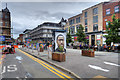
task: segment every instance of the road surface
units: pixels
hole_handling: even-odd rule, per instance
[[[3,60],[2,66],[2,70],[1,75],[2,73],[2,78],[55,78],[53,79],[58,78],[62,80],[64,79],[67,80],[64,78],[71,78],[71,76],[70,75],[65,73],[51,65],[46,63],[43,61],[41,61],[41,60],[34,57],[29,54],[22,51],[18,49],[16,49],[16,53],[14,54],[7,54]]]

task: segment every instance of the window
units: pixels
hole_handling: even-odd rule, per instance
[[[68,33],[68,28],[64,29],[66,30],[66,33]]]
[[[98,21],[98,16],[93,16],[93,23],[97,23]]]
[[[3,14],[1,12],[0,14],[0,18],[3,18]]]
[[[73,19],[72,22],[73,25],[75,23],[75,19]]]
[[[110,9],[106,9],[106,15],[109,15],[110,13]]]
[[[72,25],[72,20],[70,20],[69,23],[69,25]]]
[[[76,18],[76,23],[79,23],[80,21],[80,17]]]
[[[3,22],[0,22],[0,26],[3,26]]]
[[[74,35],[75,30],[75,27],[73,26],[69,29],[72,29],[70,30],[72,35],[73,33]]]
[[[106,26],[108,26],[108,22],[106,22]]]
[[[86,25],[85,28],[85,32],[87,32],[88,27]]]
[[[7,14],[6,16],[5,14],[5,18],[8,18]]]
[[[119,6],[115,6],[114,9],[115,14],[117,12],[119,12]]]
[[[78,29],[79,29],[79,25],[76,25],[76,34]]]
[[[93,11],[94,16],[96,14],[98,14],[98,8],[94,8]]]
[[[85,17],[87,17],[87,12],[85,12]]]
[[[87,19],[85,19],[85,25],[87,25]]]
[[[69,21],[69,25],[71,25],[75,23],[75,20],[73,19]]]
[[[93,31],[98,31],[98,24],[94,24],[93,27]]]
[[[8,22],[5,22],[5,26],[8,26]]]

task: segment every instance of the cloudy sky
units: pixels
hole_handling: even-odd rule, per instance
[[[58,2],[50,1],[52,2],[47,2],[48,1],[46,0],[46,2],[39,1],[34,2],[31,0],[31,2],[26,2],[28,1],[24,2],[16,2],[13,0],[9,1],[9,2],[6,0],[3,1],[5,2],[2,2],[2,8],[3,10],[6,6],[6,1],[7,3],[8,9],[10,10],[11,14],[11,19],[12,25],[10,26],[13,26],[13,34],[14,32],[13,37],[16,38],[17,38],[20,33],[24,33],[22,32],[26,29],[32,29],[36,27],[38,26],[36,25],[42,24],[44,22],[58,22],[60,21],[62,17],[66,19],[67,19],[72,16],[76,15],[82,12],[82,10],[83,10],[89,7],[99,3],[103,1],[104,1],[106,0],[101,0],[97,1],[91,0],[91,2],[86,1],[84,2],[77,0],[75,1],[77,2],[73,2],[73,0],[69,1],[65,2],[61,1],[61,2],[58,0]],[[65,1],[67,0],[63,0]]]

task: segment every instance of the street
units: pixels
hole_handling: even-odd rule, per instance
[[[2,70],[2,78],[58,78],[60,79],[71,78],[71,76],[65,73],[60,70],[59,70],[51,65],[44,62],[24,52],[20,50],[16,49],[16,53],[14,54],[7,54],[5,58],[3,59]]]
[[[33,51],[30,49],[24,49],[30,53],[39,57],[46,60],[47,61],[49,61],[53,63],[61,66],[73,72],[83,79],[83,80],[87,78],[88,78],[88,80],[92,78],[105,78],[114,80],[114,79],[118,80],[119,76],[120,78],[119,71],[120,66],[119,59],[120,55],[119,53],[109,52],[95,51],[95,57],[91,57],[81,56],[81,50],[75,49],[67,49],[66,56],[66,61],[64,62],[60,62],[54,61],[50,59],[48,59],[48,57],[46,53],[48,53],[48,52],[46,49],[44,52],[40,52],[40,55],[37,54],[39,53],[35,50]],[[24,50],[23,48],[20,49]]]

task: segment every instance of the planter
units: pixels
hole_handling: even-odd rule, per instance
[[[40,52],[43,52],[45,50],[42,48],[40,48]]]
[[[60,62],[64,62],[66,58],[66,57],[65,53],[63,53],[53,52],[52,55],[52,60],[59,61]]]
[[[82,56],[86,56],[93,57],[96,55],[94,55],[94,51],[88,50],[82,50]]]

